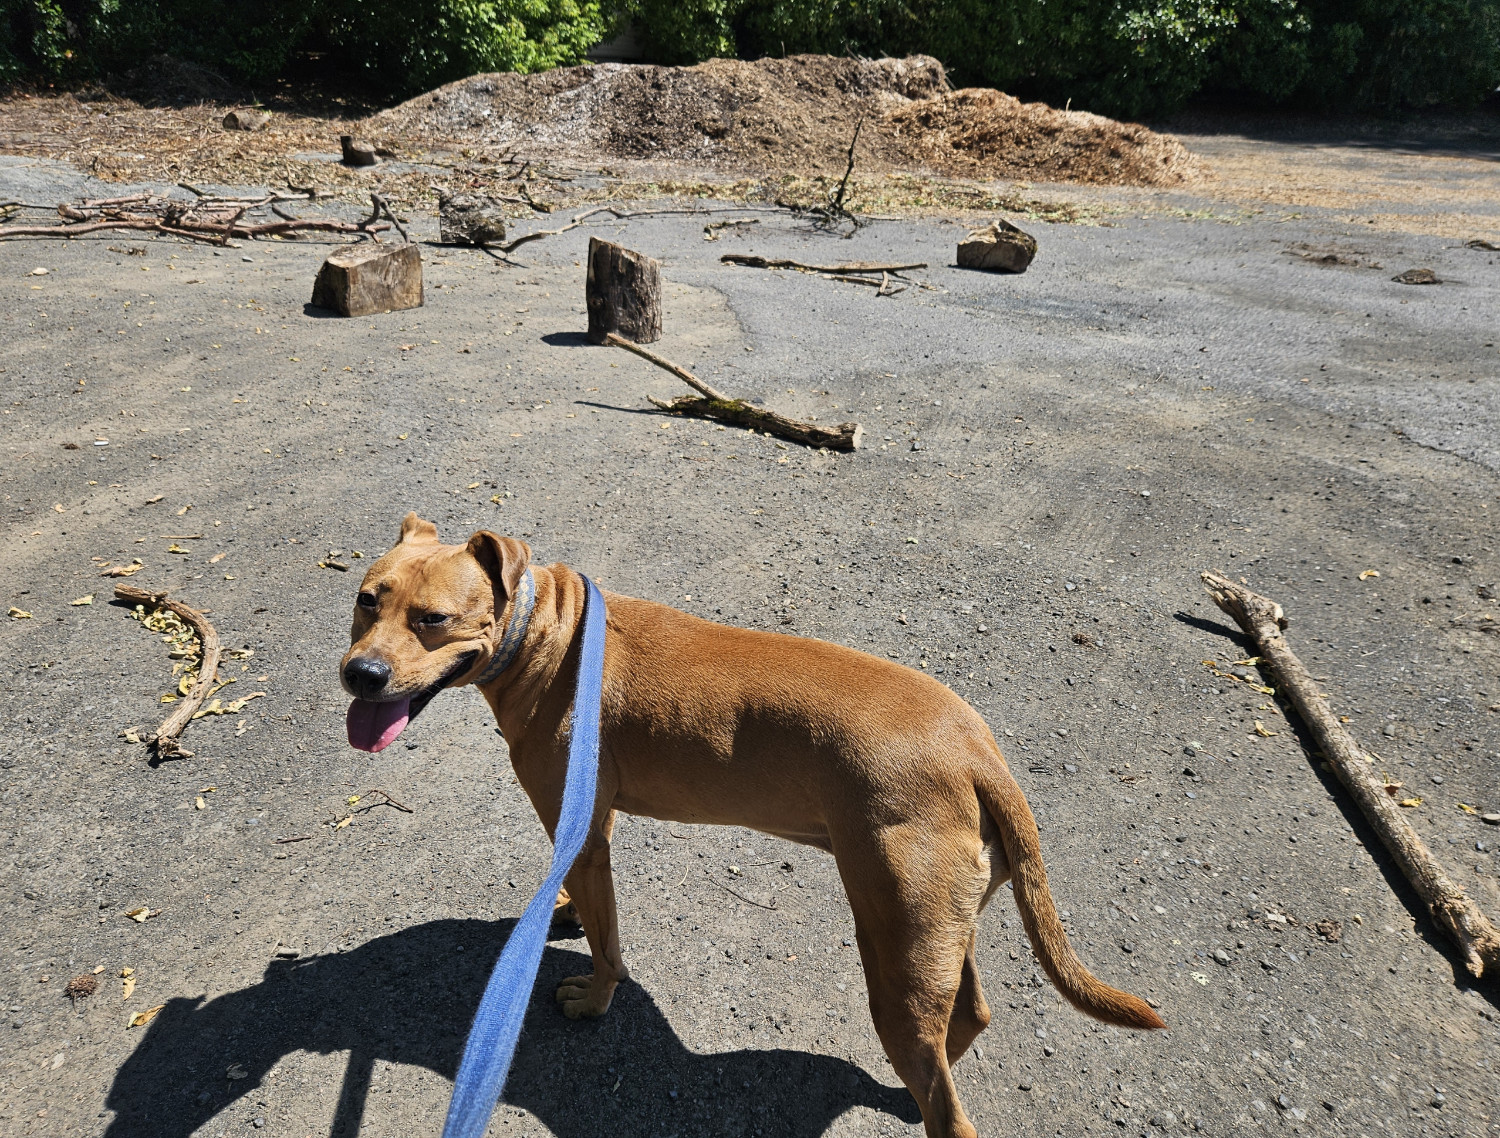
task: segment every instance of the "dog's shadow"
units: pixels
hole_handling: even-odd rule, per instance
[[[453,919],[430,922],[373,940],[347,953],[270,962],[260,983],[210,1000],[179,998],[168,1001],[118,1072],[105,1102],[115,1113],[105,1138],[186,1138],[259,1087],[284,1056],[300,1051],[350,1053],[332,1124],[330,1138],[353,1138],[360,1130],[378,1061],[420,1066],[452,1080],[480,993],[513,923]],[[620,986],[610,1012],[600,1020],[575,1022],[563,1017],[550,996],[561,978],[590,971],[586,955],[549,946],[502,1101],[529,1110],[561,1138],[613,1138],[706,1128],[816,1138],[844,1111],[861,1104],[913,1123],[921,1118],[905,1088],[883,1086],[859,1068],[840,1059],[781,1049],[748,1049],[698,1055],[685,1047],[646,990],[628,981]]]

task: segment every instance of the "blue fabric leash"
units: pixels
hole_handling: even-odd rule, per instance
[[[558,893],[589,832],[596,798],[605,637],[605,603],[595,584],[584,575],[586,592],[581,653],[571,720],[568,761],[561,812],[554,836],[554,849],[549,873],[512,931],[495,966],[474,1019],[457,1075],[442,1138],[483,1138],[506,1079],[533,989]]]

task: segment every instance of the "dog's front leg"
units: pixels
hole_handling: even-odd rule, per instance
[[[608,1009],[618,982],[627,976],[620,952],[617,915],[610,857],[610,843],[615,813],[611,811],[594,829],[566,879],[566,887],[587,937],[592,956],[593,975],[567,978],[558,988],[556,997],[567,1017],[576,1019],[600,1016]]]

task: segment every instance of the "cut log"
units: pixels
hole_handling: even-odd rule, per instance
[[[1201,579],[1216,605],[1238,622],[1274,674],[1279,692],[1291,700],[1328,762],[1425,905],[1432,920],[1461,951],[1467,970],[1477,978],[1500,970],[1500,933],[1471,897],[1450,878],[1404,816],[1401,808],[1374,772],[1368,757],[1329,709],[1315,681],[1289,647],[1283,633],[1287,623],[1280,605],[1219,573],[1204,572]]]
[[[1035,239],[1009,222],[1002,219],[983,229],[971,232],[966,240],[958,245],[957,261],[958,267],[1020,274],[1028,268],[1037,251],[1037,243]]]
[[[350,166],[373,166],[380,161],[374,147],[367,143],[356,141],[352,135],[347,134],[340,136],[343,163]]]
[[[363,316],[375,313],[420,307],[424,304],[421,256],[416,244],[384,245],[368,242],[337,250],[325,260],[315,282],[311,303],[344,316]]]
[[[606,335],[615,333],[635,343],[651,343],[661,338],[662,330],[660,264],[654,259],[597,238],[590,238],[586,283],[586,301],[588,313],[588,337],[591,342],[604,344]]]
[[[504,202],[486,195],[439,195],[440,241],[445,244],[485,247],[503,242],[506,236]]]
[[[262,130],[270,123],[272,117],[270,113],[249,109],[236,109],[227,113],[222,120],[222,125],[225,130],[234,131],[254,132]]]

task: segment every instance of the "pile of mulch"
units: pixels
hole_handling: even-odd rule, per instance
[[[942,65],[930,56],[872,60],[807,55],[750,62],[717,59],[692,67],[593,65],[533,74],[485,74],[450,84],[366,120],[371,132],[493,148],[524,156],[577,163],[627,161],[686,163],[709,169],[766,171],[841,171],[856,123],[864,122],[855,156],[863,172],[889,172],[923,168],[948,176],[1155,186],[1179,185],[1201,172],[1191,154],[1171,137],[1083,112],[1060,111],[985,89],[950,91]]]

